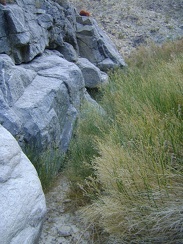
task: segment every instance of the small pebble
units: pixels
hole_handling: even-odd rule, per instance
[[[61,228],[59,229],[57,229],[58,236],[63,237],[67,237],[72,235],[72,228],[69,226],[63,226],[65,225],[61,226]]]

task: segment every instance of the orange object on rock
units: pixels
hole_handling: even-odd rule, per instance
[[[89,18],[90,14],[90,13],[84,10],[81,10],[79,14],[82,16],[88,16]]]
[[[5,5],[6,5],[6,0],[0,0],[0,4]]]

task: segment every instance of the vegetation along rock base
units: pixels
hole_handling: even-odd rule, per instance
[[[183,1],[157,0],[98,0],[28,0],[1,0],[0,5],[0,166],[0,211],[1,215],[0,232],[0,244],[40,243],[65,244],[97,244],[154,243],[183,244],[183,195],[182,191],[183,181],[183,110]]]

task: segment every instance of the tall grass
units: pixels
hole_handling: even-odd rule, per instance
[[[86,204],[86,202],[90,202],[91,197],[92,193],[88,198],[84,192],[84,188],[89,188],[91,193],[91,188],[86,181],[87,178],[91,176],[94,177],[95,173],[93,168],[92,163],[95,157],[99,156],[99,151],[95,139],[98,136],[102,137],[102,135],[107,127],[107,124],[102,126],[103,122],[103,117],[101,117],[100,112],[95,106],[90,106],[87,102],[82,105],[81,111],[81,115],[76,124],[72,141],[71,141],[69,149],[66,158],[66,168],[65,172],[67,176],[71,183],[70,187],[71,189],[69,197],[73,199],[73,206],[77,207]]]
[[[124,244],[133,241],[137,243],[172,243],[183,240],[183,167],[183,115],[182,111],[183,101],[183,40],[165,44],[162,48],[153,46],[150,50],[142,48],[130,58],[128,70],[118,70],[111,74],[109,85],[105,88],[101,104],[107,114],[98,120],[91,120],[91,115],[86,118],[87,122],[84,131],[91,144],[97,148],[97,154],[89,155],[90,168],[92,172],[91,176],[86,179],[84,191],[87,196],[95,196],[92,200],[92,204],[83,210],[83,215],[91,222],[95,222],[107,232],[118,237]],[[85,141],[82,146],[82,150],[90,145]],[[79,147],[83,139],[79,137]],[[88,162],[86,152],[84,162]],[[82,165],[82,157],[78,162]],[[94,123],[97,130],[93,130]],[[80,134],[84,134],[81,128]]]
[[[34,147],[30,146],[24,149],[25,153],[30,160],[34,166],[37,172],[43,188],[44,192],[48,191],[52,185],[55,179],[58,175],[60,171],[64,169],[65,155],[58,149],[60,148],[56,148],[53,146],[44,151],[40,152]]]

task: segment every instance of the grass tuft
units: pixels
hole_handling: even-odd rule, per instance
[[[64,167],[65,155],[57,148],[53,147],[48,149],[43,152],[39,152],[35,149],[32,147],[30,147],[25,149],[25,153],[32,163],[37,171],[40,180],[43,188],[44,192],[48,191],[52,185],[56,177],[59,173]]]

